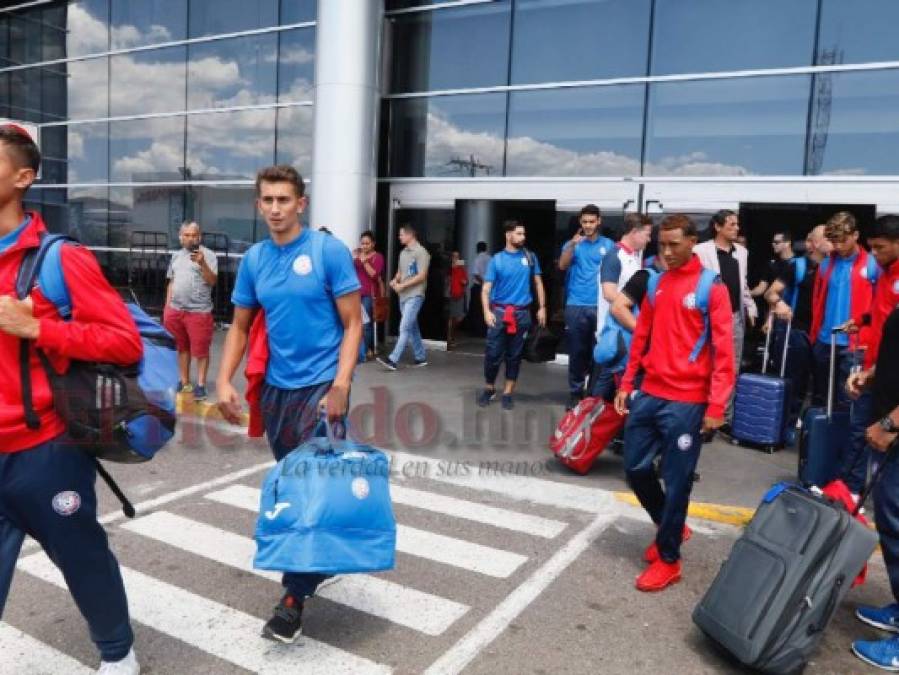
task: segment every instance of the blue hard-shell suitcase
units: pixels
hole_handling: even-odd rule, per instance
[[[827,406],[809,408],[803,416],[799,444],[798,478],[804,484],[822,487],[839,476],[840,464],[844,449],[849,442],[850,432],[850,415],[848,411],[833,411],[836,345],[834,334],[831,340],[831,354]]]
[[[783,446],[785,427],[789,418],[788,409],[790,398],[791,383],[784,376],[790,327],[788,322],[784,349],[782,354],[780,376],[766,375],[771,335],[773,331],[773,325],[769,324],[766,340],[761,374],[746,373],[739,376],[736,383],[731,434],[733,439],[742,443],[749,443],[762,446],[770,452]]]

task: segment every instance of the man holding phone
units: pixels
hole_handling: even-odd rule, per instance
[[[212,292],[217,280],[217,259],[213,252],[200,244],[202,234],[197,222],[189,221],[181,225],[179,238],[182,248],[173,254],[167,273],[168,284],[164,314],[164,326],[175,338],[178,353],[180,378],[179,392],[192,392],[195,400],[204,400],[207,396],[206,384],[210,349],[214,329]],[[197,360],[197,383],[195,387],[191,385],[190,378],[191,357]]]

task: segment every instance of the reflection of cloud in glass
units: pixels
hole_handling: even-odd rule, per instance
[[[290,164],[305,175],[311,173],[313,153],[313,125],[314,109],[310,106],[305,107],[283,108],[278,111],[278,135],[277,162]]]
[[[640,159],[609,151],[580,152],[564,148],[526,136],[521,136],[508,139],[508,153],[511,167],[520,167],[510,175],[531,176],[640,176]],[[462,166],[448,164],[454,159],[468,159],[472,157],[480,164],[495,167],[490,175],[499,175],[502,165],[503,139],[494,133],[467,131],[456,126],[438,111],[430,111],[427,118],[427,142],[425,176],[469,175]],[[655,175],[692,176],[739,176],[751,173],[745,167],[715,162],[699,151],[683,156],[665,158],[647,167]],[[478,171],[476,175],[484,175],[485,171]]]

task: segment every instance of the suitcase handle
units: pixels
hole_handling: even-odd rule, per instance
[[[829,619],[835,609],[837,601],[839,596],[840,590],[845,582],[845,575],[840,574],[835,580],[826,605],[818,624],[811,623],[806,632],[810,636],[822,631],[826,628]]]
[[[769,360],[771,338],[774,328],[774,322],[775,318],[772,312],[768,314],[768,328],[766,335],[762,369],[761,374],[766,374]],[[792,317],[787,322],[784,344],[781,357],[780,376],[781,380],[785,377],[786,366],[792,322]]]
[[[831,329],[830,352],[829,377],[828,382],[828,393],[827,397],[826,414],[828,421],[832,420],[834,391],[835,387],[836,355],[836,336],[841,333],[845,333],[845,329],[839,327]]]

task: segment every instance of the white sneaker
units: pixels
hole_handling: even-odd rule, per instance
[[[135,652],[132,648],[125,658],[119,661],[111,662],[101,661],[100,667],[96,675],[139,675],[140,671],[140,666],[136,658]]]

